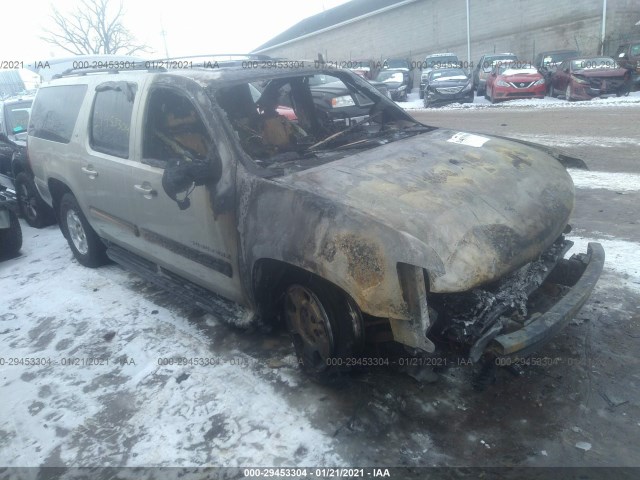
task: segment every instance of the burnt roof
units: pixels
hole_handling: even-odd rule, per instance
[[[307,18],[301,21],[252,51],[256,52],[324,29],[359,17],[376,11],[381,9],[405,2],[407,0],[352,0],[346,3]]]

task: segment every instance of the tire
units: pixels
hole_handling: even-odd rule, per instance
[[[87,267],[94,268],[108,263],[108,259],[106,255],[106,248],[96,233],[87,221],[79,206],[75,197],[70,192],[63,195],[60,204],[60,226],[68,242],[74,256],[78,262]]]
[[[361,313],[354,301],[339,289],[322,280],[307,274],[293,280],[284,291],[284,316],[300,366],[305,373],[316,380],[328,380],[337,373],[347,371],[346,359],[355,357],[361,352],[364,339]]]
[[[35,228],[41,228],[55,223],[55,217],[52,209],[41,198],[36,188],[33,178],[27,172],[20,172],[16,177],[15,182],[16,194],[18,202],[18,207],[21,215],[29,225]]]
[[[10,225],[9,228],[4,229],[0,229],[0,257],[5,258],[9,258],[14,256],[18,253],[22,246],[22,233],[19,221],[17,216],[13,211],[9,210]]]

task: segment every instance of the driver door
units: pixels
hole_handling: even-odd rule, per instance
[[[199,160],[206,160],[210,149],[216,148],[197,108],[181,90],[163,86],[150,89],[143,100],[144,106],[143,121],[139,123],[142,130],[137,137],[141,139],[139,159],[132,171],[136,220],[145,248],[140,255],[156,263],[167,270],[235,301],[241,301],[239,277],[237,267],[237,232],[234,214],[214,215],[209,187],[204,186],[190,187],[188,208],[181,209],[176,201],[168,196],[163,187],[163,176],[167,168],[186,155]],[[180,199],[185,198],[185,193],[180,193]]]

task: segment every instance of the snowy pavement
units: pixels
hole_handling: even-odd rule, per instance
[[[316,406],[292,407],[288,397],[300,378],[289,350],[275,351],[273,359],[253,358],[228,341],[238,333],[226,325],[219,330],[216,320],[207,315],[188,322],[189,309],[165,308],[152,298],[159,293],[134,276],[113,265],[93,270],[77,264],[56,225],[38,231],[23,223],[24,245],[20,257],[0,263],[0,289],[3,293],[0,320],[0,389],[2,400],[0,420],[0,465],[24,466],[51,465],[114,466],[291,465],[343,465],[330,436],[313,427],[308,420]],[[151,297],[138,291],[141,284],[143,292],[151,288]],[[277,369],[270,367],[266,360],[272,360]]]
[[[457,103],[436,107],[438,110],[483,109],[489,108],[494,109],[521,109],[568,108],[619,107],[636,107],[640,106],[640,91],[630,93],[627,97],[608,96],[601,98],[597,97],[588,101],[583,101],[569,102],[562,98],[556,98],[547,96],[543,99],[531,98],[533,99],[520,99],[501,102],[494,104],[482,97],[475,96],[473,103],[467,104],[463,104]],[[406,102],[397,102],[398,105],[407,110],[414,110],[425,109],[423,100],[419,98],[419,94],[415,88],[413,92],[409,94]]]

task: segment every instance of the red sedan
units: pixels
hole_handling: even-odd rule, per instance
[[[550,96],[557,96],[563,94],[568,101],[579,100],[589,100],[600,95],[611,94],[621,95],[625,93],[626,82],[630,80],[628,71],[620,67],[614,59],[609,57],[586,57],[582,58],[576,58],[564,61],[551,76]]]
[[[535,68],[531,64],[527,64],[519,62],[505,62],[496,61],[493,65],[491,73],[487,79],[485,97],[493,103],[504,100],[528,98],[544,98],[546,91],[545,81],[543,75]]]

